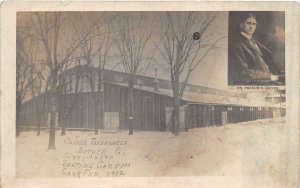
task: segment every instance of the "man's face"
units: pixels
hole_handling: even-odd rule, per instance
[[[256,26],[256,21],[255,19],[250,17],[251,18],[247,18],[244,22],[240,24],[241,28],[242,31],[247,34],[251,35],[255,32]]]

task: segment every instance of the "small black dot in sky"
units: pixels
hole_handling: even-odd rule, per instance
[[[200,39],[200,33],[199,32],[195,32],[194,34],[193,32],[193,39],[196,40]]]

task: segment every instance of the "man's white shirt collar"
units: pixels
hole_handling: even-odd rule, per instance
[[[241,32],[241,36],[242,35],[248,39],[250,40],[252,37],[252,35],[250,35],[244,32]]]

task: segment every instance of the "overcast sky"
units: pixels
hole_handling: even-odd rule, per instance
[[[214,88],[227,89],[227,52],[228,18],[228,12],[197,12],[196,15],[199,21],[208,14],[215,15],[216,17],[209,30],[212,35],[211,41],[216,40],[221,37],[225,37],[215,45],[219,48],[212,49],[202,63],[195,70],[192,74],[188,83],[192,84],[210,87]],[[147,47],[146,56],[153,53],[155,46],[153,43],[159,43],[160,39],[161,28],[163,27],[160,22],[160,17],[164,16],[165,12],[146,12],[146,17],[150,19],[154,19],[154,24],[148,29],[153,29],[152,38]],[[156,52],[154,57],[156,62],[152,62],[150,63],[146,73],[147,76],[154,76],[154,68],[158,68],[158,76],[163,79],[170,79],[170,74],[166,72],[156,63],[164,61],[158,52]],[[27,13],[19,13],[17,23],[19,26],[26,27],[31,23],[33,14]],[[63,30],[63,36],[64,40],[68,40],[67,37],[75,33],[74,26],[71,26],[70,21],[66,20],[64,24],[68,27]],[[116,62],[112,63],[111,62],[110,66],[115,68],[115,70],[122,70],[122,66],[115,67],[115,63],[120,60],[118,58],[118,53],[117,49],[113,47],[109,55],[115,57],[110,60]],[[84,19],[75,18],[77,13],[66,13],[73,16],[73,20],[76,20],[76,26],[86,25]],[[93,20],[95,13],[91,16],[90,12],[85,15],[88,19]],[[138,18],[138,13],[133,11],[132,16],[133,20]],[[110,16],[117,13],[113,12],[108,14]],[[113,22],[117,23],[117,19]],[[195,28],[195,32],[197,31]]]

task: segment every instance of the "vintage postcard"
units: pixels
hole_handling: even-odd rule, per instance
[[[103,2],[4,2],[1,7],[1,187],[10,187],[205,187],[278,188],[299,186],[299,37],[299,4],[290,2]]]

